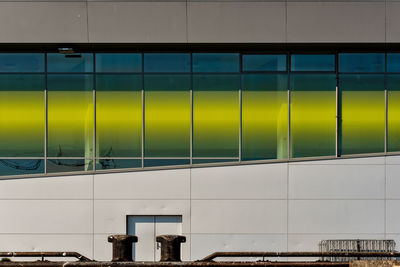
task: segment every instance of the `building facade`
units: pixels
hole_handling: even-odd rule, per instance
[[[159,252],[154,237],[159,234],[184,234],[188,240],[183,246],[183,260],[196,260],[216,251],[317,251],[319,241],[326,239],[400,239],[398,207],[400,198],[397,188],[400,182],[400,56],[398,52],[400,3],[396,1],[12,1],[0,1],[0,189],[0,205],[3,215],[0,224],[0,251],[35,251],[73,250],[97,260],[110,260],[112,246],[106,241],[109,234],[126,233],[138,235],[139,241],[134,250],[135,260],[156,260]]]

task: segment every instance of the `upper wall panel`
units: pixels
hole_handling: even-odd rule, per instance
[[[89,14],[89,41],[94,43],[99,42],[115,42],[122,43],[126,42],[153,43],[162,42],[179,43],[187,41],[186,34],[186,2],[173,2],[167,1],[159,2],[150,1],[146,2],[88,2]]]
[[[201,43],[214,42],[285,42],[285,2],[188,2],[188,36],[189,42],[199,42]]]
[[[385,2],[326,2],[287,2],[287,41],[290,42],[385,42]]]
[[[400,11],[400,3],[399,1],[395,1],[391,2],[387,1],[386,12],[386,24],[387,42],[400,42],[400,15],[399,17]]]
[[[74,42],[87,42],[87,27],[86,4],[82,2],[0,2],[0,43],[23,43],[27,42],[31,43]]]

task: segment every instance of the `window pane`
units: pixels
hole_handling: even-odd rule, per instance
[[[385,55],[382,53],[343,53],[339,55],[339,72],[385,72]]]
[[[22,175],[37,174],[44,173],[44,160],[40,159],[0,159],[0,174],[1,176],[12,175]]]
[[[142,56],[138,53],[134,54],[130,53],[109,53],[105,54],[101,53],[102,54],[96,54],[96,72],[142,72]]]
[[[48,157],[92,157],[93,143],[93,80],[92,75],[82,75],[77,74],[73,75],[48,75]]]
[[[50,53],[47,56],[47,71],[50,72],[93,72],[93,53],[72,54],[68,54]]]
[[[149,53],[144,55],[144,71],[147,72],[190,72],[190,54],[186,53]]]
[[[339,87],[341,91],[341,154],[371,153],[384,152],[384,137],[385,117],[384,82],[384,75],[341,75]]]
[[[0,157],[40,157],[44,156],[44,138],[45,128],[44,124],[45,118],[44,85],[44,75],[39,75],[35,74],[31,75],[13,74],[5,75],[0,75]]]
[[[400,72],[400,53],[388,53],[387,56],[387,72]]]
[[[40,53],[0,53],[0,72],[44,72],[44,54]]]
[[[100,160],[96,160],[96,170],[103,170],[116,169],[135,168],[141,168],[142,163],[140,159],[98,159]]]
[[[291,70],[294,71],[335,71],[335,56],[333,55],[292,55],[291,58]]]
[[[235,53],[193,53],[192,58],[193,56],[193,72],[239,72],[239,54]]]
[[[185,157],[190,156],[190,75],[145,75],[145,157]]]
[[[387,149],[389,152],[400,151],[400,75],[387,75],[388,103],[387,110],[387,128],[388,142]]]
[[[243,55],[242,58],[242,65],[243,71],[286,71],[286,55]]]
[[[195,75],[193,78],[193,156],[198,157],[238,157],[239,121],[239,98],[238,91],[240,79],[238,75]]]
[[[303,157],[326,156],[335,155],[336,151],[336,80],[335,74],[312,74],[308,75],[304,74],[293,74],[291,77],[291,89],[290,93],[291,107],[291,120],[290,118],[291,140],[290,142],[291,146],[291,157]]]
[[[242,76],[242,160],[275,159],[287,158],[287,139],[288,109],[287,102],[288,98],[287,93],[287,75],[283,74],[279,75],[268,75],[248,74]]]
[[[96,76],[96,152],[98,157],[137,157],[141,156],[141,142],[142,120],[142,102],[141,97],[142,82],[141,75],[115,75],[105,74]]]
[[[93,163],[92,159],[48,159],[47,162],[47,173],[68,172],[94,171],[93,170]]]
[[[147,167],[165,166],[180,165],[189,165],[190,163],[190,159],[145,159],[144,162],[144,166]]]

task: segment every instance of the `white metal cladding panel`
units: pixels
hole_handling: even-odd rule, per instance
[[[386,4],[386,41],[389,42],[399,42],[400,40],[400,29],[398,25],[400,24],[400,19],[399,15],[400,11],[400,2],[396,1],[387,1]]]
[[[298,234],[320,234],[324,233],[329,234],[354,234],[358,233],[363,234],[383,234],[385,230],[385,209],[384,200],[289,200],[289,204],[288,230],[289,234],[295,233]]]
[[[400,165],[386,165],[386,188],[387,198],[390,199],[400,199]]]
[[[381,1],[374,2],[370,1],[359,2],[343,1],[331,2],[323,1],[317,2],[287,2],[287,42],[385,42],[385,2]]]
[[[0,180],[0,199],[89,199],[93,199],[93,175],[77,175],[75,176],[43,177],[39,178],[23,179],[16,179]]]
[[[190,169],[179,169],[177,170],[170,170],[152,171],[138,172],[122,173],[104,174],[96,175],[94,183],[95,199],[190,199]]]
[[[256,233],[260,234],[265,233],[286,233],[286,218],[287,212],[286,201],[280,200],[192,200],[191,214],[192,220],[192,225],[191,229],[192,233],[228,233],[232,234],[237,233],[245,234]]]
[[[182,215],[182,223],[183,227],[182,232],[189,233],[190,231],[190,200],[94,200],[94,232],[99,234],[104,233],[110,234],[117,233],[126,233],[126,225],[127,215]]]
[[[161,2],[145,1],[141,2],[88,2],[89,26],[89,42],[137,42],[141,43],[152,42],[169,42],[174,43],[187,41],[186,30],[186,2],[159,1]]]
[[[279,164],[265,164],[230,167],[224,167],[204,168],[192,169],[191,174],[191,195],[193,199],[286,199],[287,195],[287,163]]]
[[[400,211],[399,213],[400,207],[400,200],[388,200],[387,203],[386,209],[387,223],[386,227],[387,233],[394,233],[399,234],[400,232]]]
[[[362,166],[356,165],[314,165],[308,164],[306,165],[290,165],[289,170],[289,198],[292,199],[384,199],[385,189],[385,165],[366,165]]]
[[[191,250],[192,252],[192,259],[200,259],[216,251],[286,251],[287,245],[287,240],[286,235],[282,234],[192,234]]]
[[[10,1],[6,2],[0,2],[0,43],[21,43],[72,42],[87,42],[87,16],[86,3],[82,2],[29,2],[31,1],[21,2]]]
[[[209,1],[206,2],[197,1],[188,3],[188,42],[258,42],[262,43],[269,42],[285,42],[285,2],[238,2],[225,2],[217,1],[213,2]]]
[[[93,202],[90,200],[0,200],[0,208],[3,220],[0,220],[0,233],[17,233],[21,234],[25,233],[30,234],[87,234],[93,233]]]

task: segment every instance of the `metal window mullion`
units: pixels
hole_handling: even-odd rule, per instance
[[[145,131],[145,101],[144,103],[145,99],[144,91],[145,87],[144,70],[144,53],[141,53],[142,72],[141,73],[142,81],[141,100],[142,119],[141,122],[141,167],[143,170],[144,166],[144,145],[145,139],[144,141],[145,135],[144,137]]]
[[[290,78],[291,70],[290,72],[291,60],[290,55],[291,54],[287,53],[287,113],[288,111],[287,118],[287,157],[285,158],[289,159],[291,158],[290,155],[290,149],[291,141],[290,143],[291,125],[290,127],[291,121],[291,111],[290,106],[291,102],[290,95],[290,86],[291,88]]]
[[[388,91],[386,87],[385,86],[384,95],[385,108],[384,129],[384,151],[385,155],[387,153],[388,143]]]
[[[338,87],[336,84],[336,90],[335,94],[336,100],[335,99],[336,104],[335,111],[335,124],[336,122],[335,129],[335,157],[338,157],[338,150],[339,142],[338,137],[339,139],[339,102],[339,94]]]
[[[44,56],[44,60],[45,60],[44,64],[45,70],[45,79],[44,98],[44,173],[46,176],[47,172],[47,147],[48,127],[48,108],[47,89],[47,53],[45,53]]]
[[[193,162],[193,53],[190,53],[190,166],[192,166]]]
[[[242,154],[242,120],[242,91],[240,87],[239,92],[239,141],[239,149],[238,154],[239,162],[241,162]]]
[[[92,161],[93,166],[92,167],[93,171],[95,171],[95,166],[96,148],[96,104],[96,73],[95,75],[96,69],[96,57],[94,53],[93,56],[93,75],[93,86],[92,90],[93,98],[93,104],[92,102],[93,108],[93,135],[92,146],[93,144],[92,153]]]

